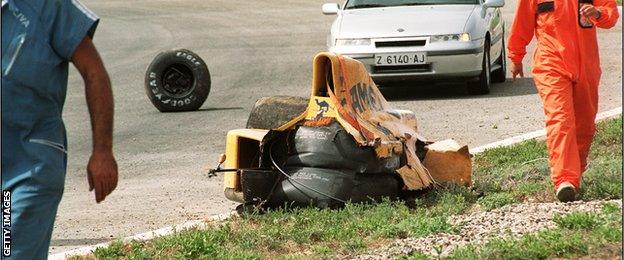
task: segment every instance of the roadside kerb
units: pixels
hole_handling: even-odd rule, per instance
[[[539,130],[516,136],[495,142],[483,145],[475,148],[469,149],[471,154],[477,154],[489,149],[506,146],[508,146],[522,142],[528,140],[545,137],[546,133],[544,129]],[[611,118],[621,114],[622,112],[622,106],[617,108],[613,109],[599,113],[596,118],[596,122]]]
[[[123,243],[128,243],[132,241],[143,241],[150,240],[154,238],[169,235],[181,230],[202,226],[209,222],[226,220],[237,212],[233,211],[232,212],[223,214],[214,215],[204,219],[187,221],[179,225],[169,226],[155,230],[127,237],[122,239]],[[114,241],[110,241],[94,245],[79,248],[55,254],[49,256],[48,259],[57,260],[66,259],[72,256],[77,256],[90,254],[98,248],[108,246]]]
[[[127,237],[122,239],[125,244],[132,241],[143,241],[150,240],[157,237],[169,235],[174,233],[177,231],[202,226],[207,222],[218,221],[222,221],[227,219],[237,212],[233,211],[229,213],[214,215],[201,220],[194,220],[188,221],[179,225],[170,226],[155,230]],[[546,134],[544,129],[542,129],[502,140],[477,147],[473,149],[470,149],[471,154],[477,154],[489,149],[500,147],[508,146],[532,139],[541,138],[545,136]],[[55,254],[49,256],[48,259],[65,259],[71,256],[80,255],[86,255],[91,253],[98,248],[109,246],[113,241],[88,246]],[[622,114],[622,107],[621,107],[599,113],[596,118],[596,122],[615,117]]]

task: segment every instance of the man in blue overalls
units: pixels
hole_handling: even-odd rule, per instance
[[[63,192],[66,168],[67,139],[62,118],[62,110],[66,94],[69,62],[73,63],[84,79],[93,135],[93,149],[87,168],[90,190],[95,190],[96,201],[100,202],[115,189],[117,182],[117,166],[112,152],[113,98],[109,79],[100,57],[91,40],[99,18],[76,0],[2,0],[2,48],[1,103],[2,189],[11,192],[11,259],[46,259],[56,213]]]

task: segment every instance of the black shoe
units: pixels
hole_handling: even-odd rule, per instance
[[[570,202],[575,200],[576,198],[576,191],[575,187],[570,183],[568,182],[564,182],[557,187],[556,195],[557,199],[561,202]]]

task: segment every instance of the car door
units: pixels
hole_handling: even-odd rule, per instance
[[[490,36],[490,64],[494,63],[500,52],[500,48],[494,44],[497,39],[496,29],[496,17],[497,17],[495,8],[485,8],[484,4],[486,0],[479,0],[480,4],[479,6],[480,10],[480,16],[481,20],[478,24],[484,27],[480,29],[485,32],[489,32]],[[499,20],[501,19],[499,15]]]
[[[483,17],[484,23],[487,27],[486,29],[490,34],[490,63],[494,64],[499,56],[500,56],[503,49],[503,29],[504,31],[502,12],[501,14],[500,8],[486,8],[482,5],[485,3],[485,0],[480,0],[481,6],[484,10],[482,12],[484,13]]]
[[[489,29],[491,37],[491,42],[490,55],[492,63],[496,62],[498,57],[500,56],[503,50],[504,32],[504,23],[500,9],[501,8],[488,8],[488,14],[489,18],[488,19]]]
[[[488,26],[488,30],[490,33],[490,63],[494,64],[503,51],[504,31],[504,23],[502,15],[500,8],[488,8],[486,11],[486,23]],[[481,1],[484,2],[485,0]]]

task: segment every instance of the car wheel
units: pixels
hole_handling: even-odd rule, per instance
[[[484,44],[484,52],[482,64],[482,70],[477,81],[469,82],[467,90],[468,90],[469,94],[478,95],[487,94],[490,92],[491,78],[491,69],[490,56],[489,52],[490,46],[489,40],[486,40]]]
[[[250,113],[246,126],[246,128],[267,129],[274,129],[279,127],[306,111],[308,104],[308,98],[289,96],[272,96],[270,97],[263,97],[257,100]]]
[[[504,32],[503,34],[502,45],[502,49],[501,54],[499,57],[496,62],[500,67],[499,69],[495,70],[492,74],[492,81],[496,83],[502,83],[506,81],[507,66],[506,63],[506,52],[504,39]]]
[[[199,109],[206,99],[210,91],[211,81],[210,74],[206,64],[197,54],[185,49],[171,50],[162,52],[156,56],[147,69],[145,79],[145,87],[149,98],[153,105],[161,112],[193,111]]]

